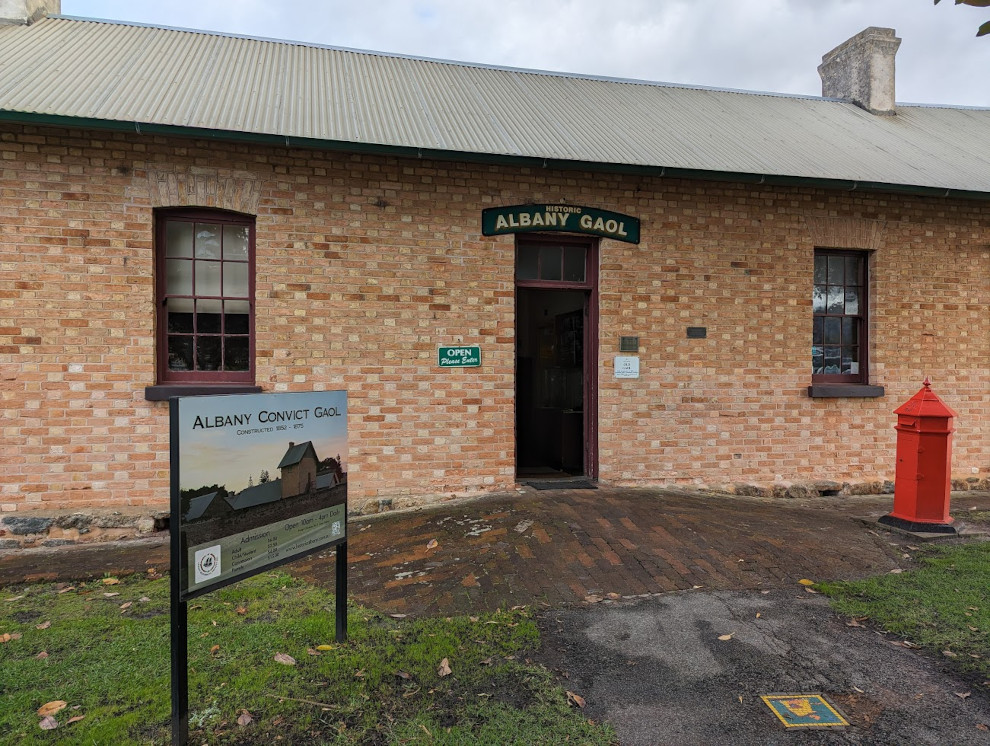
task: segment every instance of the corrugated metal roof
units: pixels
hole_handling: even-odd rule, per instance
[[[32,25],[0,27],[0,110],[7,117],[62,117],[198,129],[489,157],[520,157],[599,164],[609,167],[640,167],[865,182],[990,193],[990,109],[898,106],[897,116],[875,116],[851,104],[830,99],[707,89],[482,66],[220,34],[55,16]]]

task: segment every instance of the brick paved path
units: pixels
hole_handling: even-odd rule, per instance
[[[801,579],[847,579],[882,573],[911,562],[903,557],[906,538],[865,526],[857,517],[878,516],[890,511],[893,496],[791,500],[701,495],[668,490],[603,489],[536,492],[484,498],[454,506],[384,516],[351,525],[349,545],[349,594],[359,602],[387,612],[432,615],[487,610],[520,604],[570,604],[583,601],[587,595],[616,593],[625,596],[689,589],[759,589],[785,586]],[[294,563],[291,572],[332,588],[333,563],[329,553]],[[980,504],[990,504],[984,492]]]

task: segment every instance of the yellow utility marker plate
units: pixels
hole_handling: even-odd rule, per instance
[[[800,727],[814,727],[849,726],[848,721],[830,704],[826,701],[822,695],[812,694],[774,694],[760,697],[787,728]]]

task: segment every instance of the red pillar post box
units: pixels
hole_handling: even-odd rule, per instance
[[[881,523],[916,532],[957,533],[949,512],[951,481],[951,444],[955,412],[932,391],[930,381],[926,378],[922,389],[894,412],[898,417],[897,434],[894,507],[892,512],[880,519]]]

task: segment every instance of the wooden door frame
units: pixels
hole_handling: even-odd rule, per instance
[[[515,335],[519,337],[518,288],[570,291],[576,290],[585,292],[584,354],[583,367],[584,473],[588,478],[597,480],[599,475],[598,414],[599,300],[599,240],[594,238],[555,234],[532,233],[528,234],[517,234],[515,244],[514,271],[516,296]],[[521,247],[538,246],[542,244],[581,246],[586,248],[585,282],[533,280],[521,280],[517,278],[518,252]],[[515,431],[515,443],[518,450],[518,431]]]

